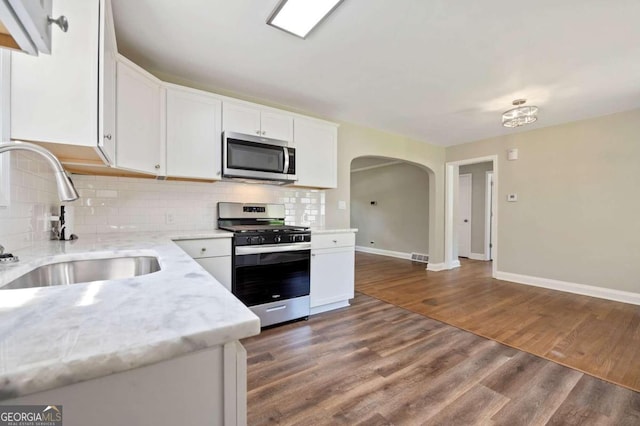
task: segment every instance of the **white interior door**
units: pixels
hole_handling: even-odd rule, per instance
[[[472,205],[472,174],[461,174],[459,177],[459,188],[458,192],[459,196],[458,203],[458,256],[465,257],[469,257],[471,250],[471,227]]]

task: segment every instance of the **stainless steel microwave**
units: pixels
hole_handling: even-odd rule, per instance
[[[296,171],[296,159],[295,148],[289,146],[289,142],[257,136],[232,132],[224,132],[222,144],[222,178],[229,179],[251,181],[262,181],[280,184],[292,183],[297,180]]]

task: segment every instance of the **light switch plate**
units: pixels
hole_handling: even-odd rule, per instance
[[[341,210],[346,210],[347,207],[346,202],[347,201],[338,201],[338,209]]]

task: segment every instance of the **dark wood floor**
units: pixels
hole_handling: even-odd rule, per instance
[[[412,424],[459,425],[488,424],[515,425],[640,425],[640,394],[557,364],[362,294],[358,293],[351,307],[314,316],[309,321],[295,323],[268,330],[243,342],[248,352],[248,425],[296,424],[305,425],[360,424],[365,425]]]
[[[640,390],[640,306],[627,304],[491,279],[491,262],[463,260],[462,267],[451,271],[431,272],[425,270],[425,265],[404,260],[362,253],[356,253],[356,290],[379,299],[444,322],[474,333],[635,390]]]

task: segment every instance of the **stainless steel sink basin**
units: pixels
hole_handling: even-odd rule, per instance
[[[121,279],[153,273],[160,270],[160,266],[156,257],[150,256],[139,256],[135,257],[124,257],[69,261],[49,264],[41,266],[23,275],[3,286],[0,290],[65,285],[95,281]]]

